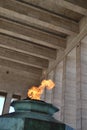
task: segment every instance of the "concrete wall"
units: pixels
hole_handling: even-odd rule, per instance
[[[31,79],[28,77],[30,77],[28,73],[16,70],[13,69],[13,70],[9,68],[5,67],[0,67],[0,88],[1,92],[3,92],[7,93],[7,95],[6,99],[3,113],[8,113],[11,100],[13,95],[18,95],[22,97],[20,98],[25,98],[27,97],[27,93],[28,89],[29,88],[33,85],[37,85],[36,84],[32,84],[32,80],[33,80],[33,83],[37,83],[38,80],[36,79]],[[31,84],[31,86],[28,85]]]
[[[82,130],[86,130],[87,128],[87,43],[82,43],[81,46],[81,109],[82,107],[81,112],[82,116],[81,114],[82,118],[82,123],[81,121],[82,125]]]
[[[60,109],[60,111],[54,115],[56,119],[60,120],[68,124],[77,130],[86,130],[87,128],[87,42],[85,43],[81,43],[77,46],[65,57],[64,58],[49,74],[55,83],[55,87],[51,92],[47,92],[46,97],[46,101],[53,103],[56,106]]]

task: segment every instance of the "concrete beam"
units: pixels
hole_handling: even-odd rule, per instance
[[[42,0],[39,1],[33,0],[34,1],[30,0],[21,0],[21,2],[32,5],[36,7],[42,7],[40,8],[46,7],[46,9],[48,9],[47,6],[51,8],[49,9],[51,9],[55,10],[55,6],[57,11],[57,7],[61,8],[62,7],[75,12],[83,15],[87,16],[87,0],[54,0],[56,1],[52,0],[50,1],[50,5],[49,2],[49,0],[44,1]]]
[[[3,47],[8,48],[12,50],[18,51],[23,53],[28,54],[42,58],[50,60],[52,60],[56,59],[57,53],[56,49],[48,48],[44,46],[33,44],[35,43],[25,41],[12,37],[1,34],[0,35],[0,47]]]
[[[39,68],[47,68],[48,66],[48,60],[33,56],[26,54],[16,51],[2,47],[0,47],[0,57],[3,58],[8,59],[12,61],[16,61],[18,63],[22,63],[20,64],[24,63],[22,64],[33,66]]]
[[[83,15],[87,16],[87,8],[84,8],[85,5],[87,5],[87,1],[85,0],[78,0],[74,1],[70,0],[59,0],[55,2],[57,3],[55,4],[57,4],[65,8],[73,11]],[[82,3],[83,3],[83,4],[82,5]],[[83,5],[84,5],[84,6],[83,7]]]
[[[12,22],[12,21],[1,18],[0,21],[0,26],[1,30],[0,28],[0,33],[7,34],[11,36],[13,36],[19,38],[23,40],[25,40],[38,44],[53,48],[58,49],[59,47],[64,48],[66,47],[66,40],[63,38],[56,36],[55,36],[51,34],[46,33],[36,29],[33,29],[33,28],[22,25],[15,22]]]
[[[20,22],[23,23],[27,23],[25,24],[30,25],[41,28],[41,29],[50,30],[48,31],[52,30],[53,32],[55,31],[64,33],[68,35],[75,34],[73,33],[78,33],[79,31],[79,27],[77,23],[71,20],[64,18],[61,17],[45,11],[31,6],[27,4],[27,5],[15,0],[14,1],[12,0],[4,0],[4,2],[3,4],[3,0],[1,0],[0,3],[1,8],[0,9],[0,13],[1,15],[11,19],[13,20],[15,17],[15,20]],[[24,9],[25,7],[25,11]],[[6,3],[8,4],[5,4]],[[18,7],[20,8],[17,8]]]
[[[71,3],[75,5],[77,5],[86,9],[87,9],[87,0],[64,0]]]
[[[42,69],[31,66],[19,63],[15,62],[17,61],[12,61],[8,59],[6,59],[3,57],[1,58],[0,56],[0,66],[7,67],[18,70],[21,70],[23,73],[23,71],[29,73],[31,76],[33,73],[33,76],[38,76],[39,79],[42,74]]]

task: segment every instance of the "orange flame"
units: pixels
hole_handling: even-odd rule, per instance
[[[42,84],[38,87],[33,86],[33,87],[28,90],[28,97],[32,99],[40,100],[41,94],[43,93],[44,89],[45,88],[49,89],[49,90],[53,88],[55,85],[53,81],[51,80],[44,80],[40,83]]]

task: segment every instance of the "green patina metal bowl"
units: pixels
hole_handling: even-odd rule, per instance
[[[26,100],[13,101],[11,104],[11,106],[13,106],[15,110],[15,112],[24,111],[29,111],[41,113],[52,115],[56,112],[60,110],[51,104],[47,103],[43,101],[38,100],[24,99]]]
[[[28,99],[23,100],[13,101],[11,104],[11,106],[13,106],[15,110],[15,112],[9,114],[9,113],[6,114],[1,116],[0,119],[0,130],[74,130],[74,129],[67,125],[61,122],[56,120],[52,115],[59,110],[59,109],[54,106],[51,104],[47,103],[43,101],[34,100]]]

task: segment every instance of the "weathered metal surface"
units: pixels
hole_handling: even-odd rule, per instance
[[[16,111],[12,113],[8,114],[6,114],[0,117],[0,130],[36,130],[34,129],[39,130],[75,130],[73,129],[67,125],[59,121],[58,121],[52,117],[53,114],[59,110],[60,109],[58,109],[54,106],[51,104],[46,103],[46,102],[34,100],[22,100],[18,101],[15,101],[10,105],[14,106],[14,107]]]
[[[3,117],[5,118],[0,118],[0,130],[23,130],[24,128],[24,119],[20,118],[22,119],[18,118],[9,118]]]
[[[12,106],[13,106],[16,112],[23,111],[33,111],[34,112],[47,114],[52,115],[56,112],[60,110],[59,109],[51,104],[47,103],[43,101],[35,100],[27,99],[25,100],[21,100],[12,102],[11,105]]]

